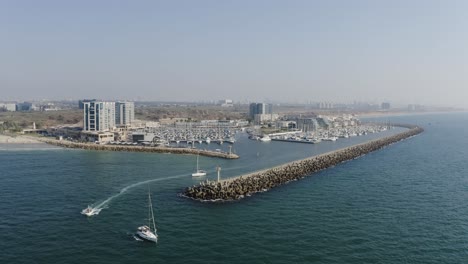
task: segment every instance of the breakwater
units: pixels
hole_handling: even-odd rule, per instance
[[[351,160],[394,143],[416,135],[424,131],[421,127],[403,124],[391,124],[394,126],[408,128],[408,130],[395,135],[375,140],[304,159],[284,164],[273,168],[267,169],[217,182],[211,181],[202,182],[196,186],[186,188],[182,195],[200,201],[227,201],[240,199],[258,192],[263,192],[280,185],[303,178],[314,173],[336,165],[346,161]]]
[[[110,151],[119,151],[136,152],[159,153],[187,154],[196,155],[198,154],[204,156],[221,158],[230,159],[236,159],[240,157],[236,154],[216,151],[204,150],[189,148],[182,148],[160,147],[145,146],[123,145],[105,145],[89,143],[81,143],[62,140],[51,139],[43,138],[37,138],[37,140],[45,143],[57,146],[69,148],[74,148],[87,150]]]

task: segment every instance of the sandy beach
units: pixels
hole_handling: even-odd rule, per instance
[[[4,135],[0,135],[0,144],[7,144],[5,143],[12,144],[30,144],[43,143],[32,138],[23,136],[14,136]]]

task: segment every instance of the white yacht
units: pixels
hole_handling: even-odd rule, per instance
[[[259,139],[260,141],[265,142],[271,141],[271,138],[267,135],[265,135]]]
[[[158,239],[157,230],[155,224],[153,209],[151,200],[150,191],[148,191],[149,211],[148,225],[146,225],[138,227],[137,234],[140,237],[145,240],[157,243]]]
[[[194,177],[198,177],[205,176],[207,174],[205,170],[203,170],[199,169],[199,155],[197,155],[197,167],[196,172],[192,173],[193,178]]]

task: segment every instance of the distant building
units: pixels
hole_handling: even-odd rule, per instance
[[[317,103],[317,108],[320,109],[332,109],[334,108],[334,104],[330,102],[321,102]]]
[[[421,111],[425,109],[424,106],[416,104],[411,104],[409,105],[408,106],[408,111]]]
[[[115,112],[116,108],[116,104],[113,102],[109,102],[92,101],[88,102],[83,102],[83,112],[84,116],[83,131],[109,131],[114,129],[116,125],[115,122],[116,118],[116,114]]]
[[[134,121],[135,112],[134,109],[134,103],[132,102],[116,102],[115,105],[115,122],[116,126],[122,126],[131,125]]]
[[[20,103],[16,104],[16,111],[32,111],[34,107],[32,103],[28,102],[22,102],[24,103]]]
[[[225,100],[221,100],[217,103],[223,107],[233,107],[234,105],[232,100],[230,99],[223,99]]]
[[[79,108],[80,109],[84,109],[84,103],[96,101],[96,99],[82,99],[84,100],[79,100],[78,104]]]
[[[363,111],[376,111],[380,109],[382,105],[370,103],[364,102],[354,102],[353,105],[349,106],[354,110]]]
[[[255,115],[264,115],[273,114],[273,109],[272,104],[260,103],[251,103],[250,106],[249,111],[250,109],[249,114],[250,118],[253,120],[255,119]]]
[[[381,109],[384,110],[386,110],[390,109],[390,103],[386,102],[383,102],[381,105]]]
[[[16,111],[16,104],[14,103],[0,103],[0,110],[7,111],[11,111],[9,112]]]

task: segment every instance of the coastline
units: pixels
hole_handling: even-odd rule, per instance
[[[229,159],[238,159],[239,157],[237,154],[213,151],[196,149],[186,148],[155,147],[147,146],[135,146],[109,145],[105,145],[89,143],[80,143],[54,139],[42,138],[37,138],[40,142],[61,147],[70,148],[99,151],[121,151],[134,152],[157,153],[169,153],[176,154],[197,155],[220,158]]]
[[[0,144],[44,144],[44,143],[40,141],[33,138],[20,135],[16,136],[15,136],[0,134]]]
[[[72,148],[99,151],[122,151],[135,152],[158,153],[167,153],[191,155],[200,155],[210,157],[229,159],[237,159],[240,157],[236,154],[232,153],[221,152],[206,150],[183,148],[156,147],[144,146],[132,146],[108,145],[104,145],[89,143],[80,143],[54,139],[46,138],[38,138],[30,136],[18,135],[13,136],[9,135],[0,134],[0,144],[47,144],[67,148]]]

